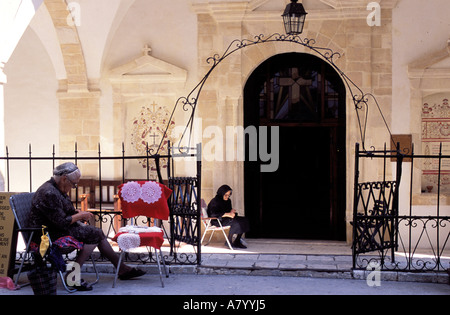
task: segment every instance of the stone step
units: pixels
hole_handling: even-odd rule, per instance
[[[348,279],[367,280],[371,271],[361,270],[352,270],[352,257],[347,255],[297,255],[275,254],[202,254],[202,263],[199,265],[168,265],[169,273],[178,274],[221,275],[275,276],[320,278],[341,279]],[[380,281],[420,282],[449,284],[449,274],[446,272],[413,272],[391,271],[380,271]],[[98,263],[97,267],[100,273],[114,273],[115,271],[113,267],[110,263]],[[158,268],[156,264],[140,264],[138,267],[145,270],[150,274],[158,274]],[[87,263],[83,267],[82,272],[92,273],[94,271],[91,264]]]

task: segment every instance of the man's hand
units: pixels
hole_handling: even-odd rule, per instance
[[[78,213],[72,216],[72,224],[78,221],[88,221],[89,219],[93,218],[93,214],[90,212],[82,211],[84,212],[79,211]]]

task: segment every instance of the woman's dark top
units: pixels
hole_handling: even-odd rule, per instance
[[[79,222],[71,223],[73,215],[77,213],[68,195],[59,190],[55,180],[52,178],[46,182],[36,191],[32,201],[32,207],[30,215],[30,225],[36,227],[47,226],[51,239],[54,240],[64,236],[72,236],[81,242],[88,244],[97,244],[106,237],[101,229]],[[40,242],[40,236],[36,241]]]
[[[232,206],[231,199],[229,199],[225,201],[223,197],[227,192],[232,190],[229,186],[225,185],[222,185],[217,192],[216,196],[212,199],[208,205],[207,210],[208,216],[211,217],[222,218],[222,217],[225,213],[229,213],[232,209]]]
[[[231,199],[225,200],[224,201],[223,197],[226,193],[233,190],[228,186],[223,184],[218,190],[216,196],[212,199],[208,205],[207,210],[208,216],[218,218],[223,226],[231,226],[230,231],[230,235],[235,234],[241,234],[249,231],[249,225],[247,219],[243,217],[238,217],[237,213],[234,218],[227,217],[223,217],[224,213],[229,213],[232,209]],[[216,226],[219,226],[218,222],[214,219],[211,223]]]

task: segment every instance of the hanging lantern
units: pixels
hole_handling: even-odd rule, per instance
[[[302,3],[298,3],[297,4],[298,0],[291,0],[291,3],[287,5],[283,15],[282,15],[286,32],[289,35],[297,35],[302,33],[307,13],[304,8]]]

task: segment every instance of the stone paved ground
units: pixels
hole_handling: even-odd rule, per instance
[[[331,249],[318,246],[306,250],[300,250],[296,247],[296,253],[288,254],[288,250],[284,250],[280,253],[260,253],[226,250],[218,253],[210,249],[202,254],[202,264],[198,266],[194,265],[169,265],[170,278],[164,279],[166,286],[163,290],[160,284],[157,266],[148,264],[139,266],[147,271],[147,275],[141,279],[130,281],[119,281],[115,289],[111,288],[114,269],[110,263],[98,263],[98,269],[102,273],[100,283],[96,285],[92,294],[187,294],[192,295],[203,294],[207,295],[221,294],[222,290],[231,294],[292,294],[389,294],[443,294],[450,295],[449,275],[445,272],[412,273],[383,271],[380,275],[380,287],[369,287],[367,281],[370,271],[352,271],[352,258],[346,246]],[[32,294],[30,286],[17,291],[0,290],[0,295],[11,294]],[[93,269],[87,263],[83,268],[83,276],[88,280],[94,275],[88,273]],[[446,259],[443,264],[450,265],[450,260]],[[26,275],[22,275],[21,282],[26,281]],[[57,293],[66,294],[62,289]]]
[[[286,295],[413,295],[450,295],[450,285],[434,283],[417,283],[397,281],[381,281],[379,286],[369,286],[365,280],[326,278],[298,277],[263,276],[252,276],[231,274],[225,275],[175,273],[164,279],[165,287],[162,288],[158,275],[150,273],[138,279],[126,281],[118,281],[116,288],[112,288],[113,274],[101,274],[99,283],[95,285],[93,291],[87,292],[75,292],[71,296],[100,295],[114,295],[118,296],[137,295],[175,295],[174,301],[182,302],[189,300],[188,296],[201,296],[202,300],[207,300],[209,296],[216,296],[227,297],[234,299],[251,298],[265,299],[271,296]],[[9,291],[5,289],[0,289],[0,301],[3,297],[1,295],[29,295],[34,293],[29,285],[17,291]],[[57,294],[62,295],[69,295],[59,283]],[[84,274],[85,281],[93,281],[95,276],[91,274]],[[160,298],[146,299],[146,302],[156,301]],[[296,303],[294,298],[287,301],[290,303]],[[26,281],[26,275],[22,281]]]

